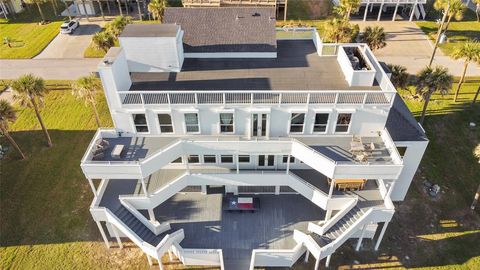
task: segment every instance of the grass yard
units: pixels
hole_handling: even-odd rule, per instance
[[[63,21],[63,17],[54,16],[53,10],[50,2],[42,4],[42,9],[47,19],[50,23],[43,25],[37,24],[41,21],[37,6],[31,5],[21,13],[16,15],[16,17],[10,20],[0,19],[0,37],[2,38],[2,42],[0,45],[0,58],[5,59],[32,58],[39,54],[55,37],[59,32],[59,28]],[[10,39],[10,47],[6,44],[4,44],[3,39],[7,37]],[[59,7],[63,7],[63,4],[58,3]]]
[[[52,90],[45,99],[46,106],[41,112],[46,125],[50,130],[54,146],[48,149],[32,109],[19,109],[17,122],[11,126],[13,136],[28,156],[28,160],[20,162],[12,148],[6,158],[1,161],[0,194],[0,269],[149,269],[145,255],[132,243],[126,242],[122,251],[112,242],[113,248],[106,249],[88,210],[93,196],[79,166],[80,160],[96,129],[95,121],[90,108],[70,94],[68,81],[47,81],[47,87]],[[390,224],[378,253],[372,252],[372,241],[364,240],[365,248],[358,254],[353,249],[355,242],[347,243],[332,256],[331,267],[338,269],[400,269],[409,268],[432,269],[478,269],[480,265],[480,217],[468,210],[480,176],[479,165],[471,154],[474,146],[480,142],[480,129],[471,130],[467,128],[468,122],[480,123],[480,104],[472,110],[466,105],[473,95],[480,78],[468,81],[462,89],[459,104],[452,103],[452,94],[442,97],[435,94],[425,124],[425,128],[431,141],[418,173],[405,202],[396,205],[396,214]],[[425,178],[439,184],[444,192],[436,199],[429,198],[422,190],[422,181]],[[112,125],[104,98],[99,98],[99,109],[104,127]],[[401,91],[409,106],[417,116],[423,103],[410,97],[409,91]],[[294,269],[313,269],[314,260],[310,258],[310,264],[298,263]],[[164,257],[168,269],[183,269],[178,262],[168,263]],[[9,145],[1,137],[2,145]]]
[[[465,20],[457,22],[452,19],[447,32],[448,42],[439,45],[440,48],[445,55],[451,55],[455,47],[469,40],[475,39],[480,40],[480,22],[476,21],[475,15],[467,14]],[[421,22],[415,22],[422,30],[424,32],[428,35],[431,40],[435,40],[438,29],[438,24],[434,21],[427,21]]]

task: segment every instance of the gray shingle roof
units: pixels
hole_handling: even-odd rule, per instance
[[[175,37],[180,27],[174,24],[128,24],[122,32],[120,37]]]
[[[189,53],[214,52],[276,52],[275,19],[275,9],[262,7],[240,7],[204,8],[179,8],[173,7],[165,9],[164,19],[164,23],[174,23],[179,24],[184,31],[184,52]]]
[[[397,94],[395,98],[394,103],[389,113],[386,124],[386,127],[391,136],[394,141],[424,141],[428,140],[425,133],[416,120],[400,96]]]

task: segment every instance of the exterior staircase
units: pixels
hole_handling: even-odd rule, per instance
[[[320,247],[322,247],[330,243],[334,240],[338,238],[351,226],[365,213],[363,210],[356,206],[355,206],[346,214],[334,225],[329,229],[327,231],[324,235],[319,235],[315,233],[310,234]]]
[[[124,224],[124,225],[128,227],[144,241],[155,247],[161,242],[166,235],[166,233],[162,233],[158,235],[156,235],[148,228],[133,215],[128,209],[121,205],[113,212]]]

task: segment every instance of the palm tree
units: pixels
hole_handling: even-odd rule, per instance
[[[332,42],[336,43],[343,42],[351,42],[355,38],[358,33],[359,29],[359,25],[353,25],[341,19],[333,18],[333,19],[326,21],[324,27],[323,38],[328,42]]]
[[[46,0],[25,0],[26,3],[32,4],[36,4],[37,7],[41,17],[42,18],[42,22],[44,22],[46,21],[43,11],[41,7],[41,3],[42,4],[46,2]]]
[[[161,22],[163,18],[164,9],[167,7],[167,1],[165,0],[152,0],[148,5],[148,11],[152,13],[153,18],[156,19]]]
[[[455,59],[464,59],[464,67],[462,75],[460,80],[457,86],[455,93],[454,101],[456,102],[458,97],[459,92],[461,87],[464,82],[465,76],[468,66],[470,62],[476,62],[480,63],[480,43],[475,41],[473,42],[468,42],[461,45],[455,48],[451,56]]]
[[[106,31],[101,31],[103,32],[98,32],[92,37],[92,41],[94,45],[95,48],[98,49],[102,50],[106,52],[112,47],[114,46],[115,40],[111,33]]]
[[[339,15],[343,17],[344,20],[349,21],[351,13],[355,13],[359,11],[358,10],[361,4],[361,0],[340,0],[340,2],[338,6],[334,7],[334,11]]]
[[[26,157],[18,145],[15,141],[11,136],[9,132],[9,127],[8,122],[14,122],[17,118],[16,113],[12,106],[5,100],[0,100],[0,131],[8,140],[20,155],[22,159],[26,159]]]
[[[72,94],[80,99],[84,99],[86,104],[90,104],[92,106],[97,125],[100,129],[101,125],[100,120],[96,105],[96,97],[98,93],[102,88],[101,83],[95,75],[91,74],[92,75],[82,77],[76,80],[72,85]]]
[[[436,53],[441,35],[445,22],[446,19],[451,7],[451,1],[453,0],[436,0],[434,4],[434,8],[437,10],[442,10],[443,15],[442,18],[440,25],[437,32],[435,44],[432,53],[428,66],[429,67],[432,65],[434,57]]]
[[[382,48],[386,46],[386,41],[385,43],[386,37],[383,27],[376,26],[372,28],[372,27],[369,26],[365,28],[362,39],[372,50],[374,50]]]
[[[132,22],[132,17],[128,16],[125,17],[121,16],[117,16],[114,20],[109,23],[108,24],[106,28],[106,32],[110,33],[114,38],[118,38],[118,37],[124,29],[125,28],[127,24],[131,24]]]
[[[447,93],[451,88],[453,80],[453,76],[448,73],[448,69],[438,66],[434,68],[427,67],[420,71],[417,76],[418,79],[416,89],[417,94],[420,94],[425,101],[422,112],[420,123],[423,124],[426,112],[431,96],[434,92],[438,92],[443,95]]]
[[[396,88],[403,89],[407,89],[408,85],[408,81],[409,75],[406,70],[406,67],[399,65],[387,65],[390,70],[392,74],[390,79],[392,83]]]
[[[462,0],[437,0],[434,5],[438,3],[436,2],[441,2],[450,1],[450,8],[447,14],[447,21],[443,30],[442,30],[446,35],[451,19],[455,17],[455,20],[459,21],[463,19],[463,15],[467,7],[463,4]],[[438,4],[439,6],[438,10],[441,10],[441,4]]]
[[[480,93],[480,85],[479,85],[476,93],[472,101],[471,106],[471,107],[475,107],[474,106],[478,97]]]
[[[11,86],[14,92],[13,98],[20,103],[21,106],[28,107],[32,107],[34,110],[38,120],[41,126],[47,141],[47,145],[50,147],[52,146],[52,142],[49,134],[44,124],[39,111],[39,107],[43,105],[43,97],[48,91],[45,87],[44,81],[41,77],[36,77],[32,74],[27,74],[20,77],[12,82]]]

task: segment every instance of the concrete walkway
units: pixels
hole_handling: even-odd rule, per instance
[[[50,79],[71,80],[76,79],[81,76],[85,76],[97,71],[97,66],[101,59],[97,59],[93,58],[94,59],[14,59],[16,60],[8,59],[0,59],[0,79],[15,79],[24,74],[28,73],[32,73],[45,79]]]
[[[423,68],[428,64],[434,45],[423,32],[414,22],[400,21],[378,21],[353,21],[359,24],[362,30],[367,26],[383,26],[387,35],[387,46],[374,52],[378,59],[389,64],[396,64],[405,66],[410,73],[414,74]],[[437,49],[436,55],[434,61],[434,65],[440,65],[448,68],[451,74],[457,76],[461,76],[463,69],[463,61],[454,60],[448,56],[444,55],[440,49]],[[467,76],[480,76],[480,66],[475,64],[470,64],[467,72]]]

